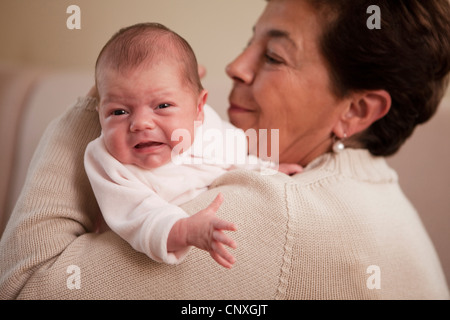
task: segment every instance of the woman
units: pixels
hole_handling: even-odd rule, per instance
[[[98,211],[82,166],[82,157],[85,145],[100,133],[93,99],[80,99],[77,105],[51,126],[44,137],[31,167],[26,186],[4,234],[0,248],[2,256],[0,294],[2,298],[54,298],[243,299],[449,299],[449,292],[434,248],[416,213],[399,188],[396,175],[382,158],[395,152],[418,124],[426,121],[434,112],[443,94],[450,65],[450,8],[445,0],[426,1],[380,2],[381,29],[367,29],[369,2],[353,1],[271,0],[255,26],[253,36],[244,52],[226,68],[234,84],[230,97],[229,117],[232,123],[243,129],[279,129],[280,162],[296,162],[306,167],[303,173],[290,177],[281,175],[263,176],[247,171],[230,172],[217,180],[208,192],[182,207],[192,213],[206,207],[217,193],[221,192],[225,199],[217,215],[236,224],[236,266],[231,270],[220,270],[201,252],[193,250],[184,263],[176,267],[157,264],[134,251],[112,232],[97,234],[91,232]]]

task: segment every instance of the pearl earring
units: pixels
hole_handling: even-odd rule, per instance
[[[333,153],[338,153],[342,152],[345,148],[345,146],[342,140],[346,138],[346,134],[344,134],[344,138],[342,139],[338,139],[335,135],[335,141],[332,147],[332,150],[335,152]]]

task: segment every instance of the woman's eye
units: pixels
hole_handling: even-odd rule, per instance
[[[157,106],[159,107],[156,108],[160,109],[164,109],[167,108],[171,106],[169,103],[163,103]]]
[[[127,113],[125,110],[119,109],[117,110],[112,111],[112,113],[111,114],[115,116],[118,116],[123,115]]]
[[[281,64],[284,62],[282,60],[271,55],[266,53],[264,57],[265,57],[266,62],[270,64],[276,64],[274,65]]]

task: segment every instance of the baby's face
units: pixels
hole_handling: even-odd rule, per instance
[[[181,70],[173,64],[161,63],[147,67],[134,68],[121,73],[111,70],[102,70],[98,79],[98,89],[100,97],[99,114],[102,131],[107,149],[116,159],[125,164],[133,164],[145,169],[150,169],[158,167],[170,161],[173,148],[180,143],[177,150],[181,147],[185,151],[191,146],[194,136],[194,125],[196,121],[203,121],[203,106],[206,100],[206,90],[197,95],[186,83],[181,77]],[[172,132],[177,129],[183,129],[190,134],[192,140],[172,141]]]

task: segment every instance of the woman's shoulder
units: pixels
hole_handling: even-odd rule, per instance
[[[398,178],[396,172],[390,168],[383,157],[375,157],[365,150],[348,149],[339,154],[326,154],[318,158],[307,166],[304,171],[293,176],[286,175],[280,172],[274,174],[266,175],[256,171],[238,169],[230,171],[216,179],[211,185],[210,189],[223,189],[233,194],[233,201],[240,201],[245,202],[249,199],[259,199],[262,205],[269,199],[273,201],[286,199],[286,190],[293,188],[297,190],[296,194],[300,197],[311,198],[318,194],[329,194],[339,190],[358,188],[361,193],[369,186],[375,187],[388,186],[395,188],[398,186]]]
[[[352,149],[348,148],[338,154],[334,153],[328,153],[321,156],[316,159],[309,164],[302,173],[293,177],[296,183],[304,185],[312,185],[318,183],[322,184],[328,180],[351,180],[377,184],[384,183],[398,183],[398,178],[397,173],[388,165],[384,157],[378,157],[371,155],[369,151],[365,149]]]

